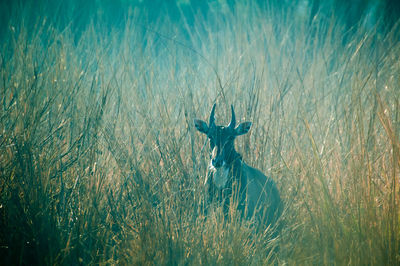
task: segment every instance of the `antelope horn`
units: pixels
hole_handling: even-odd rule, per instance
[[[210,127],[215,124],[215,116],[214,118],[216,104],[214,102],[214,105],[213,105],[209,120],[209,127]]]
[[[236,121],[234,109],[233,105],[231,105],[231,121],[229,125],[228,126],[229,128],[234,129],[235,127]]]

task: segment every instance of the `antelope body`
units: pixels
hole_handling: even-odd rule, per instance
[[[248,165],[242,160],[242,156],[235,150],[234,141],[237,136],[245,134],[250,130],[251,122],[244,122],[235,127],[236,123],[235,115],[233,105],[231,109],[232,116],[230,124],[226,127],[216,125],[214,116],[216,104],[213,104],[208,124],[204,121],[195,118],[194,122],[196,129],[202,133],[206,134],[210,141],[211,155],[211,159],[208,172],[205,179],[206,192],[209,202],[216,202],[223,203],[226,211],[233,198],[237,200],[238,208],[246,218],[256,217],[260,221],[266,223],[267,225],[274,224],[282,212],[282,204],[276,184],[271,178],[267,177],[260,171]]]

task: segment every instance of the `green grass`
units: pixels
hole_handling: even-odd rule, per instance
[[[384,33],[379,30],[380,24],[367,28],[360,24],[349,32],[338,19],[317,15],[312,22],[290,12],[280,16],[272,11],[268,16],[252,6],[244,6],[236,11],[223,10],[205,20],[199,14],[192,25],[187,24],[188,35],[167,18],[148,28],[136,22],[140,14],[134,10],[125,22],[125,27],[103,32],[101,24],[86,25],[78,39],[70,28],[61,31],[56,26],[40,17],[31,31],[19,20],[10,22],[6,40],[0,48],[0,252],[2,264],[171,264],[238,265],[242,264],[337,265],[392,265],[400,263],[399,192],[400,142],[400,60],[399,25]],[[229,104],[234,104],[238,119],[252,121],[253,126],[249,134],[237,139],[237,146],[247,163],[260,169],[276,181],[286,208],[282,218],[285,225],[278,240],[271,240],[269,233],[256,231],[232,209],[227,220],[218,208],[205,217],[202,210],[204,202],[203,184],[207,167],[208,151],[204,136],[196,132],[192,122],[194,118],[206,119],[215,100],[219,105],[216,119],[222,123],[229,122]]]

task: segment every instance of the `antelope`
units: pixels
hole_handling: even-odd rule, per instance
[[[258,220],[267,225],[274,225],[282,212],[282,204],[278,190],[274,181],[270,178],[266,176],[259,170],[250,166],[244,162],[241,155],[235,150],[234,141],[236,137],[248,133],[253,123],[247,122],[240,123],[236,128],[236,120],[233,105],[231,105],[231,120],[228,126],[216,126],[214,117],[216,104],[214,104],[211,111],[208,126],[205,121],[198,119],[194,119],[194,124],[197,130],[207,135],[210,143],[211,153],[211,158],[205,180],[206,194],[208,203],[215,202],[223,203],[225,213],[233,199],[237,200],[237,207],[245,218],[250,219],[258,216]]]

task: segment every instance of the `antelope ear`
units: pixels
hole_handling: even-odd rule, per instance
[[[235,135],[237,136],[242,135],[248,133],[251,127],[252,123],[250,122],[244,122],[240,124],[235,128]]]
[[[209,128],[206,122],[202,120],[196,119],[194,119],[194,124],[197,130],[205,134],[208,134]]]

